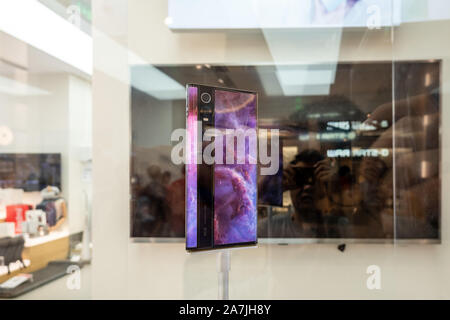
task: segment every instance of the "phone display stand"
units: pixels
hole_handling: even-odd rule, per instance
[[[229,274],[231,259],[231,250],[221,250],[218,252],[217,259],[218,283],[218,300],[229,300]]]

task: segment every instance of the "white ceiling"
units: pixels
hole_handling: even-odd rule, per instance
[[[5,33],[0,31],[0,48],[4,48],[0,52],[0,75],[9,77],[19,72],[26,72],[30,74],[66,73],[74,74],[87,80],[90,80],[90,76],[76,68],[46,53]]]

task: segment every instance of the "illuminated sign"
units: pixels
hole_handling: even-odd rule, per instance
[[[378,148],[371,149],[353,148],[351,149],[333,149],[327,150],[327,156],[330,158],[335,158],[358,157],[388,157],[390,153],[388,148],[382,148],[376,149]]]

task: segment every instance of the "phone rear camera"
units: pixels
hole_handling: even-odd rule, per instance
[[[205,92],[201,94],[200,98],[202,102],[206,104],[211,102],[211,98],[212,99],[210,94],[206,92]]]

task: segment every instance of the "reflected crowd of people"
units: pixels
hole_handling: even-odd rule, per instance
[[[138,175],[134,175],[132,179],[132,197],[134,218],[132,220],[132,236],[137,237],[184,237],[184,230],[185,226],[184,222],[185,198],[185,170],[184,165],[181,169],[181,178],[172,181],[172,175],[170,171],[164,171],[157,165],[151,165],[146,169],[148,183],[142,184],[143,179]]]
[[[280,171],[276,176],[258,176],[258,236],[273,238],[336,238],[369,239],[439,239],[441,212],[441,187],[440,176],[441,138],[440,134],[441,108],[439,63],[402,62],[394,64],[341,65],[336,72],[336,83],[331,86],[328,95],[297,97],[273,97],[261,95],[259,102],[259,127],[280,130]],[[133,173],[132,180],[133,207],[132,232],[134,237],[183,237],[185,213],[185,169],[166,171],[163,162],[151,161],[144,174]],[[148,154],[134,160],[134,164],[143,163],[151,150],[147,150]],[[382,79],[391,79],[392,71],[396,74],[395,83],[387,83]],[[272,114],[274,108],[279,108],[280,114]],[[351,79],[350,84],[341,79]]]
[[[282,182],[283,192],[289,192],[292,210],[265,217],[259,221],[258,232],[260,237],[289,238],[362,238],[371,239],[390,238],[407,239],[438,238],[440,213],[439,156],[439,100],[437,90],[429,93],[396,100],[395,118],[393,118],[392,103],[382,104],[364,118],[362,123],[371,128],[370,136],[359,131],[353,141],[316,141],[316,148],[305,148],[298,153],[292,161],[284,164]],[[327,152],[334,143],[334,148],[386,150],[386,155],[377,155],[369,154],[361,156],[328,157]],[[322,127],[321,120],[307,121],[305,129],[310,132]],[[327,97],[326,101],[318,102],[323,107],[331,100],[335,100],[330,104],[335,105],[343,98]],[[348,108],[351,111],[351,103],[347,102]],[[312,107],[317,110],[317,104]],[[379,126],[384,121],[384,127]]]

